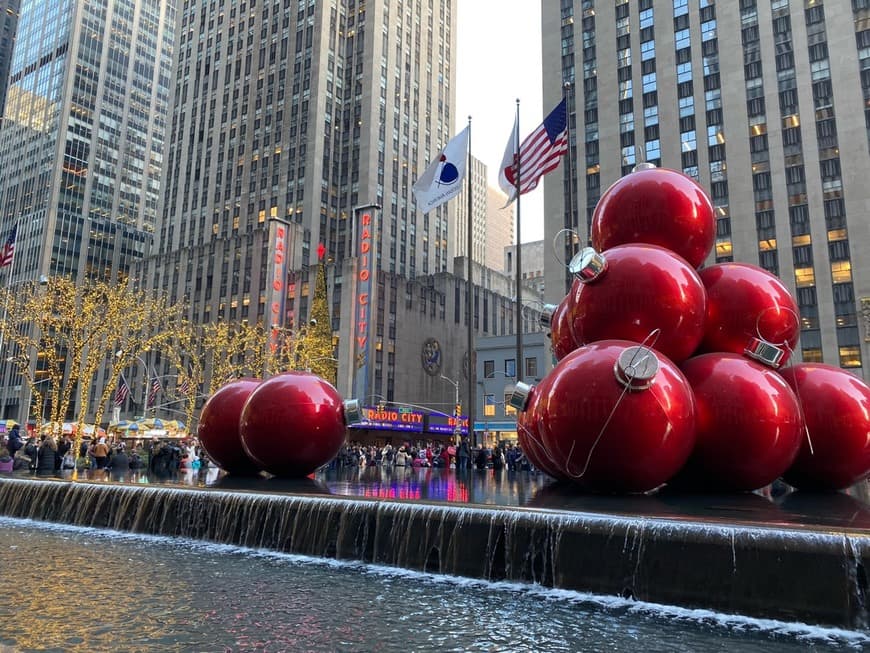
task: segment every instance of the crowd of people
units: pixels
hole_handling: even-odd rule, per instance
[[[138,470],[147,471],[158,476],[169,476],[182,470],[208,468],[209,460],[195,438],[182,441],[173,441],[156,439],[131,441],[103,436],[82,440],[77,451],[73,451],[74,441],[71,435],[65,434],[58,440],[50,433],[22,436],[19,425],[14,423],[0,440],[0,472],[26,469],[37,474],[55,474],[72,469],[99,471],[119,475]]]
[[[431,441],[413,443],[407,442],[401,444],[367,445],[357,442],[349,442],[330,465],[334,467],[348,467],[389,466],[399,468],[429,467],[462,470],[476,469],[483,470],[534,471],[518,444],[511,443],[498,444],[490,447],[479,444],[473,448],[466,437],[458,444]]]

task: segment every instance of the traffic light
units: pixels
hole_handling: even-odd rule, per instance
[[[462,412],[462,407],[461,403],[457,403],[455,407],[455,411],[454,415],[457,417],[461,416]]]

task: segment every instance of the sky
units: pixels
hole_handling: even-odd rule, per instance
[[[519,99],[521,141],[543,121],[541,58],[540,0],[459,0],[457,12],[458,31],[457,42],[456,132],[462,131],[471,115],[471,154],[487,166],[490,185],[498,187],[498,171],[513,127]],[[528,242],[543,239],[543,185],[522,196],[521,221],[521,241]]]

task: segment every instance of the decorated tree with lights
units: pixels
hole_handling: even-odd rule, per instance
[[[39,283],[32,281],[19,284],[3,293],[6,319],[2,326],[10,361],[29,387],[31,398],[30,414],[40,429],[46,419],[55,437],[60,435],[63,422],[72,420],[77,423],[76,444],[81,438],[86,417],[92,408],[90,398],[103,370],[103,387],[96,405],[94,423],[99,423],[108,402],[117,385],[124,367],[135,362],[135,356],[151,347],[159,347],[173,330],[171,326],[173,312],[163,296],[134,289],[124,281],[113,283],[102,280],[87,280],[77,283],[66,277],[50,277]]]
[[[299,367],[308,370],[335,385],[337,377],[337,361],[334,356],[335,349],[329,309],[326,273],[326,266],[324,262],[325,248],[322,242],[318,247],[318,262],[314,292],[310,307],[310,319],[302,337],[298,353]]]

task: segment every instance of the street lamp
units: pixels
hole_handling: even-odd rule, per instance
[[[452,384],[455,390],[454,415],[455,419],[454,432],[454,437],[458,439],[461,437],[461,410],[459,381],[450,378],[442,374],[440,378]],[[473,430],[469,424],[469,434],[471,434]]]

